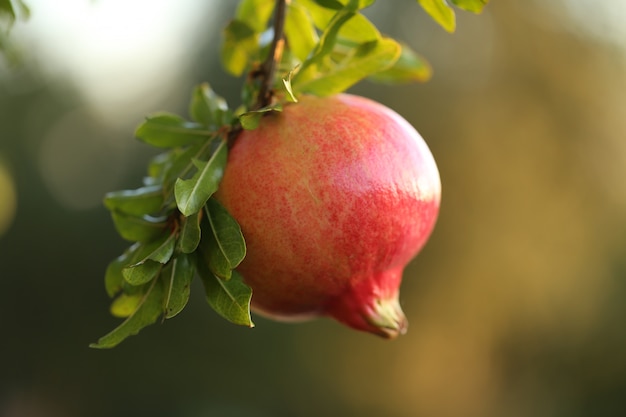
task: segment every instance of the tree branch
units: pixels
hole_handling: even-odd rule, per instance
[[[286,8],[288,0],[276,0],[273,22],[273,38],[266,58],[259,68],[250,74],[250,78],[260,80],[259,90],[255,102],[251,105],[250,110],[258,110],[271,104],[273,97],[273,86],[277,68],[280,63],[285,45],[284,34],[284,27],[286,12]],[[238,123],[228,132],[227,139],[229,149],[233,146],[236,139],[242,130],[242,125]]]
[[[268,54],[259,71],[258,75],[261,79],[261,84],[257,99],[253,109],[257,110],[271,104],[273,92],[272,90],[275,76],[276,70],[281,60],[285,42],[284,39],[284,28],[287,0],[276,0],[273,25],[274,35]]]

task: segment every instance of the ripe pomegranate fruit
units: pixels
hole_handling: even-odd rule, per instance
[[[440,179],[434,159],[426,144],[414,128],[394,111],[369,99],[346,94],[324,98],[305,96],[298,103],[286,105],[283,112],[264,117],[257,129],[242,132],[231,149],[224,176],[216,196],[240,224],[247,243],[248,253],[238,270],[253,290],[252,309],[262,315],[281,320],[297,320],[320,316],[330,316],[353,328],[392,338],[406,331],[407,321],[398,302],[399,288],[404,267],[424,245],[434,227],[440,204]]]

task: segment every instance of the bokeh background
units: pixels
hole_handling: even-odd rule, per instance
[[[458,11],[458,31],[450,36],[432,22],[413,0],[379,1],[368,13],[382,31],[407,42],[430,59],[435,75],[427,84],[397,87],[361,83],[353,91],[383,102],[405,116],[426,138],[440,166],[444,195],[439,223],[428,245],[406,270],[401,299],[410,321],[410,333],[392,343],[348,330],[327,319],[296,325],[278,324],[256,317],[253,331],[227,324],[209,309],[198,285],[188,306],[178,318],[150,327],[111,351],[92,350],[86,346],[119,323],[110,316],[102,279],[106,265],[125,248],[101,203],[104,192],[138,186],[148,160],[156,151],[133,140],[132,131],[146,114],[162,109],[185,115],[191,87],[206,80],[235,106],[241,81],[225,76],[218,63],[219,34],[236,1],[154,0],[28,0],[33,16],[13,29],[11,59],[0,58],[0,417],[159,416],[202,417],[362,416],[367,417],[599,417],[626,416],[626,28],[626,3],[622,0],[494,0],[480,17]]]

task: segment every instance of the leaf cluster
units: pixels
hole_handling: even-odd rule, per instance
[[[191,282],[197,275],[203,283],[208,303],[219,315],[236,324],[252,327],[250,308],[252,292],[235,270],[246,255],[245,239],[238,224],[214,197],[226,167],[229,148],[242,129],[255,129],[267,114],[279,111],[302,94],[325,96],[341,93],[363,79],[392,84],[425,81],[431,76],[431,68],[424,58],[404,44],[382,34],[362,12],[376,0],[241,0],[234,17],[224,28],[221,55],[222,66],[233,76],[247,75],[242,90],[242,103],[234,112],[206,83],[194,88],[189,108],[190,120],[168,113],[150,115],[137,129],[134,136],[145,143],[164,150],[149,165],[141,188],[107,193],[104,202],[121,237],[131,243],[124,253],[109,264],[105,274],[105,289],[112,299],[111,314],[125,320],[91,347],[110,348],[159,319],[169,319],[181,313],[189,299]],[[428,13],[447,30],[454,31],[454,13],[445,0],[417,0]],[[480,12],[487,0],[451,0],[454,5],[471,12]],[[264,96],[265,85],[271,86],[269,103]]]
[[[284,35],[287,46],[279,64],[281,77],[275,81],[276,91],[284,91],[287,101],[294,101],[297,96],[304,93],[325,96],[340,93],[363,79],[390,84],[428,81],[432,73],[431,67],[425,59],[406,44],[381,34],[374,24],[361,11],[372,5],[376,0],[292,0],[287,3],[285,16]],[[234,76],[240,76],[246,71],[254,71],[255,64],[262,61],[267,53],[268,39],[274,34],[268,26],[276,0],[242,0],[235,15],[224,30],[221,58],[226,70]],[[417,0],[424,10],[447,31],[454,32],[456,25],[454,11],[445,0]],[[489,0],[451,0],[454,5],[464,10],[480,13]]]
[[[170,113],[156,114],[147,118],[136,130],[135,136],[145,143],[166,150],[152,160],[142,186],[136,189],[111,192],[105,196],[104,203],[111,213],[114,224],[121,237],[132,243],[123,254],[110,263],[105,274],[105,289],[112,298],[111,314],[125,319],[120,325],[90,346],[98,348],[110,348],[161,318],[168,319],[180,313],[189,301],[191,282],[197,274],[203,282],[208,303],[219,314],[233,323],[252,327],[249,305],[252,293],[234,270],[244,258],[246,250],[245,242],[239,225],[213,196],[223,175],[228,155],[227,137],[228,129],[235,119],[224,100],[213,91],[207,83],[194,89],[190,106],[191,122]]]

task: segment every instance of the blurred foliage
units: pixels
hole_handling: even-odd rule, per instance
[[[396,109],[415,125],[428,142],[439,163],[444,189],[442,213],[432,240],[405,274],[402,303],[411,323],[408,335],[390,344],[343,328],[328,319],[290,327],[253,317],[258,327],[250,332],[228,324],[212,314],[198,290],[183,313],[186,317],[147,329],[141,338],[108,352],[89,350],[86,344],[116,323],[106,312],[109,301],[100,284],[105,265],[126,246],[114,233],[106,208],[92,204],[112,188],[134,186],[150,156],[129,136],[132,126],[114,126],[97,118],[69,83],[47,83],[36,67],[2,74],[0,81],[0,165],[17,197],[13,221],[0,237],[0,333],[4,336],[0,354],[0,416],[227,416],[317,416],[321,415],[483,417],[517,416],[542,417],[614,417],[626,415],[626,328],[626,284],[626,153],[624,108],[625,66],[624,49],[603,45],[553,23],[538,2],[494,2],[480,18],[459,15],[457,34],[451,37],[415,12],[415,2],[397,2],[371,11],[385,33],[404,39],[430,59],[435,72],[431,82],[407,88],[362,84],[354,92],[372,97]],[[215,41],[189,62],[192,80],[176,86],[183,94],[169,96],[157,106],[184,114],[191,85],[220,76],[220,69],[205,58],[218,53]],[[228,98],[236,96],[238,87],[225,83],[220,89]],[[153,111],[156,103],[124,111]],[[204,28],[197,38],[207,38],[212,28]],[[2,187],[1,203],[9,195]]]
[[[9,35],[10,30],[17,19],[26,20],[30,17],[30,10],[26,4],[20,0],[0,0],[0,58],[4,58],[10,62],[17,62],[17,54],[12,45]]]

